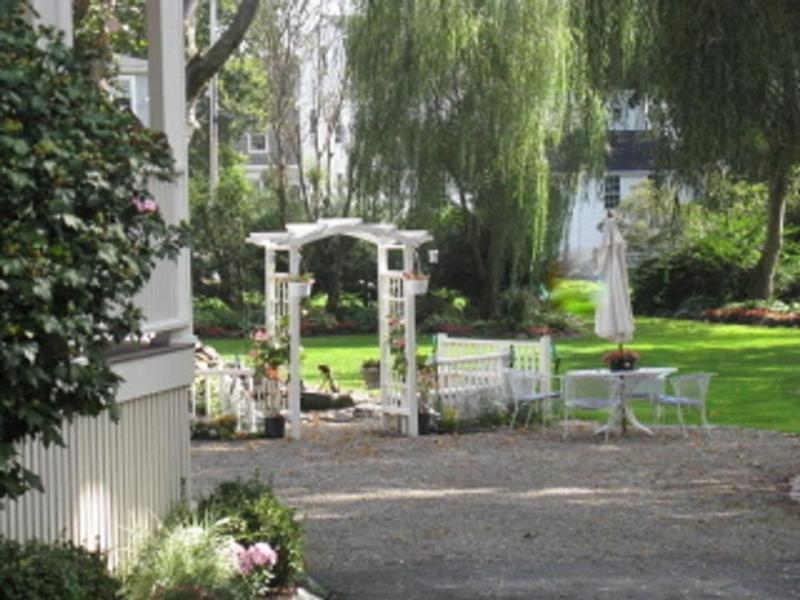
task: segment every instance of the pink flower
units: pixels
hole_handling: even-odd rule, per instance
[[[247,552],[251,563],[254,566],[260,566],[267,565],[274,566],[277,562],[278,558],[277,554],[268,543],[258,542],[249,548]]]
[[[267,332],[264,330],[257,330],[254,335],[253,337],[254,341],[259,342],[265,342],[269,340],[269,336]]]
[[[132,199],[132,203],[133,203],[138,213],[143,214],[151,214],[157,212],[159,207],[155,200],[151,198],[138,197]]]

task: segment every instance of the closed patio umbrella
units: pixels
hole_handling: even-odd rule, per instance
[[[603,225],[603,239],[597,253],[597,265],[602,287],[596,308],[595,323],[595,332],[600,337],[620,345],[633,339],[634,325],[628,282],[626,259],[626,243],[617,226],[614,217],[608,214]]]

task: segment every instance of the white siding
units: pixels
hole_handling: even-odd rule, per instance
[[[176,503],[185,497],[188,489],[189,467],[189,387],[181,387],[124,402],[120,405],[120,420],[114,423],[106,412],[95,418],[82,417],[63,427],[63,434],[67,447],[45,447],[34,439],[19,446],[23,464],[41,475],[45,494],[32,490],[0,511],[0,534],[19,540],[37,539],[47,541],[67,539],[94,549],[98,548],[109,552],[109,563],[113,568],[124,559],[135,535],[150,529]]]

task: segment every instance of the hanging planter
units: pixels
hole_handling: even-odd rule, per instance
[[[404,284],[407,290],[413,295],[419,295],[427,293],[429,282],[429,277],[415,272],[404,273]]]
[[[312,287],[314,282],[313,276],[309,275],[303,275],[301,276],[291,276],[288,282],[288,294],[291,299],[302,299],[310,296]]]

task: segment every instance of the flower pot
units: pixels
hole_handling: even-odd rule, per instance
[[[367,389],[376,389],[380,387],[380,369],[379,365],[374,367],[362,367],[361,371],[364,382]]]
[[[281,414],[276,416],[269,416],[264,418],[264,429],[265,437],[271,439],[279,439],[284,437],[285,429],[285,419]]]
[[[433,425],[434,423],[433,415],[428,412],[418,412],[418,435],[428,435],[433,433],[434,431]]]
[[[413,295],[419,295],[427,293],[429,281],[429,278],[425,277],[424,278],[412,279],[405,279],[404,284],[409,292]]]
[[[613,361],[609,362],[609,370],[613,372],[616,371],[629,371],[635,369],[635,361],[628,359],[620,359]]]
[[[291,280],[288,284],[288,294],[291,299],[300,298],[307,298],[311,295],[312,282],[308,281],[301,281],[297,282]]]

